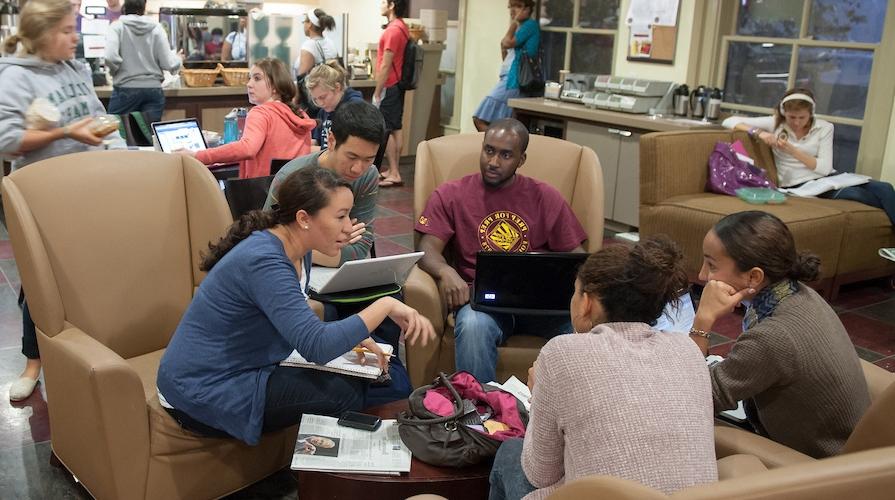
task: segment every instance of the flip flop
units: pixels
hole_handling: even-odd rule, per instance
[[[384,179],[379,182],[378,186],[383,188],[390,187],[396,187],[403,186],[405,182],[401,181],[397,181],[385,179]]]

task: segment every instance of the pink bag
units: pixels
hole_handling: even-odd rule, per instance
[[[742,188],[774,188],[775,186],[768,178],[765,170],[744,161],[737,157],[737,153],[731,144],[719,141],[715,146],[714,150],[710,156],[708,164],[709,170],[706,188],[708,191],[732,196],[736,196],[736,190]]]

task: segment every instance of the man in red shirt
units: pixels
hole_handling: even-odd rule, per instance
[[[381,14],[387,18],[388,22],[379,40],[376,65],[376,85],[373,96],[373,102],[382,112],[386,125],[386,134],[384,156],[388,167],[382,174],[381,187],[399,186],[403,184],[398,167],[402,145],[402,137],[401,133],[403,114],[404,92],[397,85],[402,75],[405,48],[410,39],[409,29],[401,18],[407,14],[407,0],[381,0]],[[377,166],[381,167],[381,161],[377,161]]]
[[[493,381],[496,375],[497,348],[511,335],[521,333],[550,337],[571,331],[569,317],[562,318],[488,313],[473,310],[469,304],[470,288],[475,277],[475,260],[477,251],[520,252],[554,251],[565,252],[571,251],[582,252],[587,235],[563,197],[555,188],[543,182],[515,173],[525,163],[529,131],[516,119],[504,119],[491,124],[485,134],[480,157],[480,172],[443,184],[435,190],[415,225],[415,230],[422,233],[418,249],[425,252],[419,267],[433,276],[447,301],[448,308],[455,311],[456,369],[469,371],[482,382]],[[447,245],[451,245],[453,265],[444,260],[443,251]]]

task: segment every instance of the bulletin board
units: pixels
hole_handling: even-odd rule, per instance
[[[668,64],[673,64],[679,20],[678,19],[680,0],[631,0],[626,20],[629,29],[627,61],[646,62]]]

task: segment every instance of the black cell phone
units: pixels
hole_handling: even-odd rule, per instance
[[[352,411],[346,411],[338,420],[338,425],[364,430],[374,432],[381,424],[381,418],[376,416]]]

